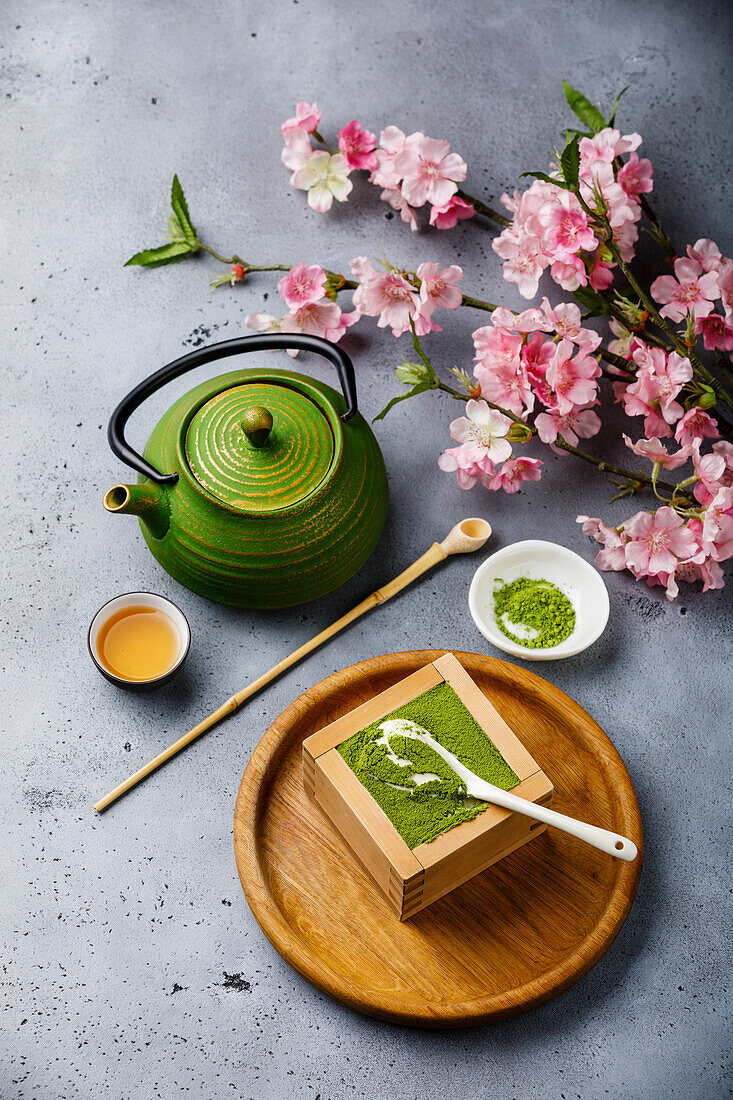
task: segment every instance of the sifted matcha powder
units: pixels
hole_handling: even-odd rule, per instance
[[[427,745],[407,737],[391,736],[389,743],[394,755],[410,763],[402,767],[390,760],[384,746],[374,743],[382,734],[381,723],[389,719],[408,719],[430,732],[435,739],[452,752],[476,775],[506,790],[515,786],[520,780],[450,686],[440,684],[353,735],[337,747],[340,754],[380,806],[411,849],[429,841],[461,822],[472,819],[487,808],[488,804],[469,798],[465,786],[438,754]],[[432,774],[439,778],[418,783],[411,777]]]
[[[507,584],[498,579],[494,591],[495,620],[501,631],[511,640],[527,648],[550,648],[556,646],[571,634],[575,626],[575,611],[571,602],[557,586],[546,580],[524,577]]]

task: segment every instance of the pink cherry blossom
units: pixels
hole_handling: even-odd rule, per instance
[[[358,311],[347,314],[343,314],[337,303],[324,299],[316,302],[312,301],[290,312],[281,320],[280,331],[302,333],[323,337],[332,342],[338,342],[344,334],[345,329],[356,322],[360,315]],[[288,350],[288,354],[293,357],[297,354],[297,350]]]
[[[696,439],[693,445],[693,461],[696,473],[699,479],[693,490],[696,500],[705,507],[709,506],[721,488],[730,488],[733,484],[733,445],[724,440],[713,445],[713,452],[704,455],[700,454],[700,441]]]
[[[607,216],[613,231],[613,237],[623,259],[629,261],[633,258],[638,234],[637,223],[641,216],[641,207],[636,197],[628,194],[614,178],[612,165],[599,164],[592,172],[590,181],[584,182],[581,178],[581,192],[586,202],[595,207],[597,201],[595,195],[596,188],[600,188]]]
[[[703,581],[703,592],[713,589],[719,589],[724,587],[724,579],[722,569],[718,563],[711,559],[706,559],[699,563],[694,561],[680,563],[676,571],[676,577],[690,583],[699,580]]]
[[[517,284],[521,296],[530,298],[536,295],[539,277],[549,265],[552,277],[563,289],[573,291],[590,283],[597,290],[606,290],[612,284],[614,264],[599,257],[598,244],[585,212],[575,196],[550,182],[535,180],[523,193],[515,192],[513,196],[502,195],[502,201],[513,216],[512,223],[494,241],[492,247],[504,261],[503,272],[505,280]],[[650,166],[634,157],[629,163],[624,177],[629,193],[615,178],[614,160],[623,152],[633,151],[641,140],[638,134],[621,135],[619,131],[607,128],[601,133],[580,142],[581,161],[580,186],[583,200],[594,208],[598,205],[600,191],[604,209],[613,231],[613,238],[624,260],[630,261],[634,255],[641,209],[636,191],[647,190],[651,185]]]
[[[591,409],[581,409],[562,415],[556,410],[541,413],[535,419],[535,423],[540,439],[547,444],[554,444],[559,434],[570,446],[577,446],[580,438],[587,439],[597,434],[601,427],[601,421],[597,414]]]
[[[627,568],[625,549],[626,541],[621,535],[609,528],[610,533],[605,543],[604,548],[597,553],[595,563],[598,568],[605,571],[619,571]]]
[[[602,372],[596,359],[581,351],[573,358],[574,347],[570,341],[562,339],[557,345],[552,359],[547,369],[546,378],[553,391],[558,411],[563,415],[572,412],[575,406],[588,404],[594,401],[597,395],[597,379]]]
[[[725,259],[718,271],[719,294],[724,306],[724,311],[726,319],[729,323],[733,324],[733,260]]]
[[[314,151],[308,134],[305,130],[297,128],[289,131],[284,135],[284,147],[281,153],[281,159],[284,165],[294,173],[313,155]]]
[[[704,347],[708,350],[730,351],[733,347],[733,324],[717,313],[713,313],[705,317],[696,317],[695,324],[695,334],[702,334]]]
[[[670,454],[658,438],[642,439],[634,443],[627,435],[623,433],[623,439],[626,446],[636,454],[647,459],[651,462],[670,470],[675,469],[686,463],[692,453],[692,447],[688,445],[681,447],[675,454]]]
[[[537,239],[527,234],[512,234],[505,230],[492,243],[492,248],[505,262],[503,266],[503,277],[508,282],[516,284],[519,294],[526,299],[531,299],[537,294],[539,279],[546,264],[541,255]]]
[[[294,309],[312,302],[318,301],[324,297],[325,291],[326,275],[324,270],[318,265],[308,265],[303,261],[290,269],[289,273],[278,281],[277,288],[281,296],[290,309]]]
[[[664,304],[659,314],[679,323],[689,312],[694,311],[696,318],[707,316],[713,309],[713,301],[719,297],[718,273],[712,272],[702,274],[702,267],[697,261],[687,258],[678,258],[674,264],[675,276],[661,276],[652,283],[651,293],[656,302]]]
[[[701,438],[717,438],[719,434],[717,423],[707,412],[696,406],[685,413],[678,423],[675,430],[675,438],[678,443],[688,445]]]
[[[504,461],[511,456],[511,445],[505,437],[513,424],[508,417],[489,406],[485,400],[470,399],[466,404],[466,416],[460,417],[450,423],[450,433],[452,438],[463,445],[463,453],[467,459],[477,462],[486,457],[493,463]]]
[[[481,327],[472,334],[476,352],[474,373],[480,385],[482,394],[495,403],[502,406],[518,416],[522,416],[534,408],[534,396],[526,370],[520,355],[524,337],[500,326],[491,325]]]
[[[517,359],[515,363],[498,363],[487,369],[480,361],[475,368],[474,373],[480,385],[482,395],[518,416],[523,417],[534,408],[535,397],[527,373],[521,361]]]
[[[580,256],[565,254],[553,261],[551,267],[551,274],[553,279],[562,289],[573,292],[581,286],[587,285],[588,279],[587,269],[583,260]]]
[[[636,133],[621,136],[620,131],[612,128],[608,127],[599,131],[592,138],[582,138],[579,145],[581,172],[585,174],[598,164],[612,165],[614,159],[627,152],[632,152],[638,148],[641,143],[641,136]]]
[[[383,189],[380,195],[380,199],[389,203],[392,207],[400,213],[401,220],[409,224],[412,232],[418,229],[417,217],[414,210],[406,201],[399,185],[394,187]]]
[[[638,228],[636,224],[640,217],[641,207],[635,203],[633,209],[635,216],[629,217],[619,225],[613,225],[614,213],[610,213],[614,241],[618,247],[622,259],[629,263],[634,257],[636,243],[638,239]],[[628,206],[624,210],[632,209]],[[618,189],[624,194],[621,188]]]
[[[671,601],[675,599],[679,593],[679,588],[677,582],[677,577],[679,576],[680,564],[678,564],[676,570],[671,572],[663,572],[656,574],[649,574],[636,579],[645,579],[646,583],[649,587],[660,585],[665,587],[667,599]]]
[[[707,556],[718,562],[725,560],[733,555],[733,486],[726,486],[719,489],[714,498],[707,507],[704,516],[702,528],[702,546]]]
[[[489,485],[490,489],[495,490],[502,489],[509,494],[519,491],[524,481],[538,481],[541,477],[542,460],[521,456],[506,460],[492,479]]]
[[[522,336],[502,326],[493,324],[481,327],[473,332],[472,337],[476,353],[475,361],[482,364],[485,368],[489,369],[500,364],[518,365],[523,342]]]
[[[589,285],[595,290],[599,292],[607,290],[613,283],[614,274],[613,269],[617,265],[601,260],[597,252],[589,259],[588,276]]]
[[[581,524],[583,533],[593,538],[605,548],[597,554],[595,561],[598,568],[607,571],[621,571],[627,568],[625,551],[626,537],[614,528],[609,527],[599,519],[582,515],[578,515],[575,521]]]
[[[292,179],[293,186],[308,191],[308,204],[318,212],[325,212],[330,209],[334,198],[340,202],[345,202],[354,185],[348,178],[349,168],[345,158],[340,154],[332,155],[325,151],[319,151],[312,154],[294,173]]]
[[[436,308],[457,309],[462,303],[462,293],[456,284],[463,278],[463,269],[456,264],[441,270],[438,263],[422,263],[417,267],[416,274],[421,283],[420,289],[421,315],[426,317],[431,316]]]
[[[633,334],[619,321],[612,317],[607,320],[609,326],[616,339],[608,342],[608,347],[611,352],[625,358],[631,358],[632,351],[631,344],[635,338]]]
[[[712,445],[712,450],[717,454],[721,454],[725,460],[727,470],[731,472],[733,478],[733,443],[726,440],[720,440]]]
[[[472,218],[475,214],[475,208],[471,203],[454,194],[447,202],[441,206],[432,205],[429,221],[430,225],[434,225],[437,229],[442,230],[453,228],[458,221]]]
[[[262,332],[280,332],[283,318],[277,318],[275,315],[263,312],[254,312],[245,316],[245,323],[246,327],[252,330]]]
[[[693,463],[699,483],[696,487],[696,499],[706,505],[710,504],[720,489],[726,487],[723,482],[728,473],[725,458],[722,454],[714,452],[701,455],[699,441],[692,446]],[[727,477],[729,484],[733,483],[733,479]],[[698,496],[697,490],[701,490]]]
[[[379,273],[374,267],[371,259],[367,256],[359,256],[352,258],[349,262],[350,270],[359,282],[365,282],[376,277]]]
[[[287,120],[282,124],[281,133],[284,136],[294,130],[300,130],[304,133],[313,132],[318,126],[321,120],[321,112],[318,108],[315,102],[311,104],[306,101],[301,101],[296,104],[294,117]]]
[[[683,407],[675,400],[683,385],[693,376],[690,361],[673,352],[668,355],[661,349],[649,348],[640,342],[633,354],[633,359],[639,368],[635,382],[621,389],[620,398],[628,416],[641,415],[645,417],[644,428],[646,437],[664,438],[672,434],[670,427],[683,416]]]
[[[725,261],[717,245],[712,241],[708,239],[699,239],[694,246],[687,245],[687,253],[690,258],[700,264],[701,268],[706,272],[716,272],[720,270]]]
[[[394,168],[403,175],[402,189],[407,201],[414,206],[422,206],[426,201],[439,207],[446,205],[457,190],[457,183],[465,179],[467,172],[466,162],[458,155],[450,152],[450,143],[419,135],[411,147],[405,146],[395,157]]]
[[[439,468],[446,472],[456,472],[458,485],[463,490],[467,490],[473,487],[478,479],[488,489],[494,472],[494,464],[489,458],[483,457],[477,461],[467,457],[464,445],[453,448],[449,448],[441,454],[438,460]]]
[[[389,126],[380,133],[379,146],[375,152],[377,164],[370,177],[370,182],[387,189],[397,188],[402,179],[402,175],[395,167],[395,157],[407,146],[411,146],[418,135],[413,135],[408,139],[402,130],[395,126]]]
[[[651,192],[653,188],[653,168],[650,160],[645,158],[640,160],[636,153],[632,152],[628,160],[618,172],[617,178],[627,195],[636,195]]]
[[[563,257],[583,251],[592,251],[597,248],[598,242],[576,197],[571,192],[558,190],[557,196],[551,201],[544,204],[538,212],[539,220],[545,230],[542,240],[543,249],[548,255]]]
[[[524,335],[540,331],[550,332],[553,326],[541,309],[536,307],[530,308],[520,313],[516,313],[505,307],[497,307],[491,314],[491,322],[495,327],[513,331]]]
[[[378,159],[375,154],[376,142],[376,134],[363,129],[360,122],[352,119],[340,132],[338,138],[339,149],[346,159],[349,168],[373,170],[378,168]]]
[[[529,339],[522,349],[521,354],[521,360],[526,371],[527,377],[534,393],[545,406],[550,407],[555,404],[555,397],[546,377],[547,368],[555,353],[555,344],[550,340],[546,339],[542,333],[536,332]]]
[[[410,329],[410,319],[415,320],[418,316],[421,304],[418,292],[398,271],[377,272],[366,257],[359,257],[351,261],[351,271],[359,278],[360,286],[354,291],[353,300],[354,305],[363,315],[378,316],[378,327],[392,327],[393,335],[398,336]]]
[[[560,337],[571,341],[588,352],[594,352],[601,342],[601,336],[592,330],[583,328],[581,322],[581,313],[579,307],[573,303],[562,303],[551,309],[548,299],[544,298],[542,302],[542,309],[549,324]]]
[[[694,536],[684,524],[683,520],[671,507],[663,506],[654,515],[648,512],[639,512],[624,523],[624,532],[629,538],[625,550],[628,568],[638,577],[663,573],[674,573],[680,560],[685,560],[693,556],[697,549]]]

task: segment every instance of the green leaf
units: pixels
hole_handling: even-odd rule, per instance
[[[595,133],[606,127],[606,121],[599,109],[591,103],[588,99],[565,80],[563,80],[563,87],[566,99],[574,114]]]
[[[617,95],[613,104],[611,113],[609,117],[608,124],[611,128],[614,126],[616,114],[620,99],[627,90],[629,86],[625,86]]]
[[[177,242],[187,241],[187,239],[179,220],[176,214],[172,212],[169,216],[168,221],[168,228],[170,240]]]
[[[174,175],[171,190],[171,205],[180,225],[181,229],[186,240],[191,244],[195,243],[197,236],[196,231],[191,222],[189,213],[183,190],[177,175]]]
[[[565,182],[575,188],[578,186],[580,157],[579,152],[579,140],[577,136],[574,136],[567,141],[560,158],[560,165]]]
[[[569,135],[575,135],[579,138],[587,137],[589,138],[593,136],[593,133],[587,130],[581,130],[574,128],[566,128],[565,132],[566,134],[566,141],[569,140]]]
[[[178,262],[193,251],[191,245],[186,241],[174,241],[155,248],[142,250],[131,257],[124,266],[135,265],[149,267],[156,267]]]
[[[420,358],[426,369],[428,379],[432,385],[437,382],[436,376],[431,363],[427,356],[423,350],[419,339],[417,335],[415,325],[412,317],[408,317],[412,334],[413,347]]]
[[[392,398],[381,412],[374,417],[372,422],[384,419],[389,411],[397,404],[408,399],[434,388],[429,381],[419,383],[411,388],[408,392],[402,393]]]
[[[562,180],[551,177],[545,173],[532,171],[527,171],[520,174],[519,179],[528,176],[544,181],[562,189],[573,191],[576,189]]]
[[[592,287],[578,287],[573,293],[576,300],[591,316],[596,316],[601,315],[607,312],[606,304],[602,296],[591,288]]]

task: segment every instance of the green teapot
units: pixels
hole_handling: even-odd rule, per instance
[[[140,383],[117,407],[109,422],[108,441],[116,456],[139,473],[137,484],[117,484],[105,494],[104,505],[108,512],[137,514],[146,543],[156,559],[171,576],[196,593],[217,602],[247,608],[278,608],[313,600],[341,585],[363,565],[378,543],[388,510],[388,490],[384,460],[374,435],[357,408],[353,363],[341,349],[322,338],[298,334],[257,334],[212,345],[179,358]],[[343,396],[328,385],[289,370],[248,369],[231,372],[200,384],[173,404],[154,429],[142,457],[126,443],[124,432],[129,417],[146,398],[177,376],[213,360],[247,352],[294,348],[321,354],[336,367]]]

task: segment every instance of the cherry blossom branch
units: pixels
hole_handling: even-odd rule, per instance
[[[673,343],[679,354],[684,358],[688,358],[696,372],[710,385],[714,387],[715,392],[733,409],[733,399],[721,385],[716,378],[700,360],[691,347],[682,340],[666,322],[657,309],[650,296],[648,296],[639,283],[629,265],[621,259],[620,252],[615,244],[609,242],[609,247],[616,258],[620,268],[629,284],[637,295],[654,322],[668,337]]]
[[[617,243],[614,239],[613,230],[605,210],[601,213],[591,207],[581,193],[579,185],[572,189],[579,203],[601,235],[610,254],[618,265],[628,284],[638,297],[650,319],[665,335],[681,357],[689,359],[693,369],[729,407],[733,408],[733,398],[714,375],[701,362],[691,346],[681,339],[679,335],[667,324],[650,295],[644,290],[630,266],[623,258]]]
[[[499,307],[493,303],[463,294],[461,304],[463,306],[487,312],[493,312]]]
[[[458,197],[471,204],[477,213],[501,226],[504,228],[511,226],[511,220],[504,215],[489,206],[481,200],[473,197],[466,193],[463,189],[459,188],[456,193]]]
[[[630,368],[631,365],[629,361],[618,355],[603,348],[599,348],[598,353],[601,358],[611,365],[615,367],[617,373],[611,377],[619,378],[627,380],[631,380],[635,379],[636,375]]]
[[[645,195],[642,192],[638,197],[642,210],[653,227],[651,234],[663,250],[670,261],[676,259],[676,253],[670,238],[664,229],[659,219]]]
[[[637,488],[644,486],[654,489],[656,486],[673,494],[678,487],[638,472],[629,470],[608,462],[566,442],[560,434],[552,445],[593,465],[601,472],[618,476]],[[482,398],[489,407],[501,413],[514,423],[527,430],[528,434],[533,437],[539,434],[535,426],[525,421],[509,410],[483,397]],[[445,393],[449,396],[465,403],[469,395],[450,386],[436,375],[436,385],[431,387]]]
[[[293,265],[283,264],[269,264],[255,265],[247,263],[234,253],[228,258],[223,256],[201,241],[200,248],[219,262],[228,266],[236,264],[240,265],[246,274],[262,272],[289,272]],[[634,372],[629,369],[629,361],[605,349],[600,348],[598,353],[600,357],[615,368],[618,373],[614,374],[604,371],[604,376],[612,380],[624,379],[630,381],[634,379]],[[494,303],[468,295],[462,294],[461,306],[492,313],[499,307]],[[339,273],[324,268],[327,277],[336,288],[335,293],[344,290],[353,290],[357,288],[358,282],[346,278]],[[620,313],[618,318],[623,319]]]

